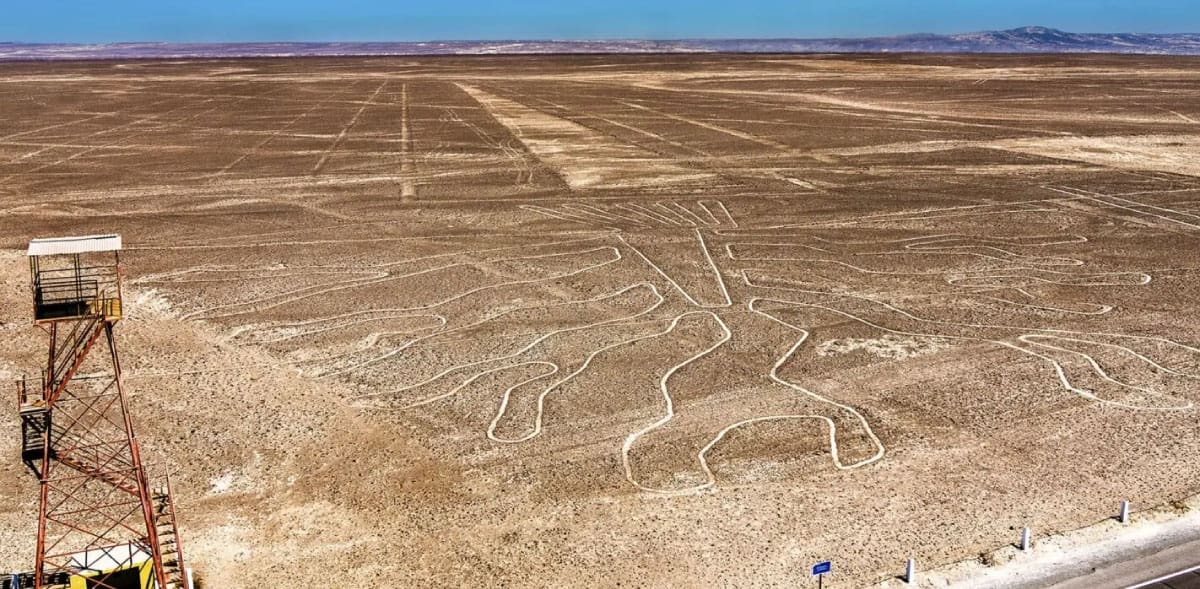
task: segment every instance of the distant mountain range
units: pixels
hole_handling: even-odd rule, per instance
[[[1052,53],[1101,53],[1179,55],[1200,55],[1200,34],[1074,33],[1043,27],[1027,27],[1009,30],[946,35],[926,34],[854,39],[785,39],[552,41],[457,41],[435,42],[303,43],[233,43],[211,44],[179,43],[53,44],[0,43],[0,60],[32,60],[259,57],[312,56],[390,56],[437,55],[643,53]]]

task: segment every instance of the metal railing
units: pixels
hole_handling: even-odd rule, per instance
[[[21,379],[16,381],[17,396],[18,402],[17,407],[19,412],[24,407],[28,405],[28,395],[26,379],[23,376]]]
[[[35,271],[33,279],[35,319],[53,319],[100,314],[111,316],[109,312],[115,310],[119,313],[119,272],[116,266],[71,266],[73,267]]]
[[[93,342],[100,336],[101,328],[99,324],[102,320],[98,316],[88,321],[80,321],[75,324],[72,329],[61,341],[54,358],[53,371],[49,373],[43,373],[43,383],[56,390],[64,381],[70,378],[72,369],[76,367],[89,350]]]

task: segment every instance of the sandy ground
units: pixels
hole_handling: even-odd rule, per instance
[[[989,554],[1026,525],[1048,535],[1106,518],[1120,499],[1153,506],[1196,494],[1200,344],[1196,337],[1200,194],[1196,154],[1200,60],[1180,58],[1048,57],[642,57],[254,60],[0,65],[0,275],[0,377],[36,374],[46,341],[30,324],[24,244],[31,237],[111,232],[124,235],[129,317],[117,326],[140,437],[154,474],[173,474],[186,553],[211,588],[327,583],[333,574],[345,586],[696,586],[791,587],[812,585],[807,569],[832,557],[838,586],[868,586],[894,577],[910,555],[931,568]],[[0,415],[0,533],[0,569],[28,568],[33,555],[37,484],[18,461],[16,414]]]

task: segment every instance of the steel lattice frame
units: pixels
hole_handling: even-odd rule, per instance
[[[81,568],[80,555],[107,556],[106,568],[152,566],[151,578],[157,588],[184,587],[179,546],[174,546],[172,568],[178,575],[168,575],[159,536],[161,525],[170,525],[168,533],[175,535],[174,509],[168,493],[152,495],[141,460],[124,393],[119,358],[113,335],[114,318],[95,315],[51,322],[43,326],[50,335],[50,352],[42,390],[46,424],[40,468],[40,499],[35,588],[59,586],[64,575],[77,574]],[[100,578],[89,580],[89,587],[116,589]],[[103,340],[107,353],[89,354]],[[85,364],[94,376],[76,377]]]

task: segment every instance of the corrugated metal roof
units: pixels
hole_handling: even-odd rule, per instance
[[[34,239],[30,241],[27,256],[36,256],[116,251],[122,248],[121,235],[115,234],[85,236]]]

